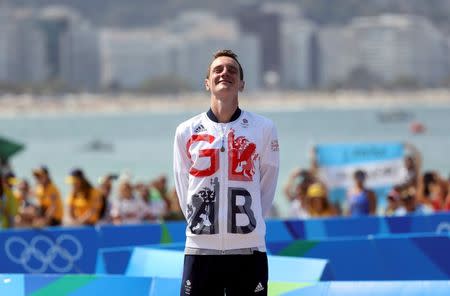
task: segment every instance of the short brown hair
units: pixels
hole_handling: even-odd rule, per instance
[[[240,80],[242,80],[244,79],[244,75],[242,67],[239,61],[238,60],[238,56],[232,50],[228,49],[221,49],[223,50],[219,50],[213,54],[213,57],[208,67],[207,71],[206,78],[209,78],[210,71],[211,69],[210,68],[213,61],[218,58],[223,56],[233,58],[231,59],[235,60],[238,65],[240,74]]]

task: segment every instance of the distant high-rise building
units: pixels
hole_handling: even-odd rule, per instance
[[[63,82],[76,89],[94,91],[98,89],[100,85],[100,35],[97,29],[84,21],[72,26],[61,36],[60,53],[60,77]]]
[[[262,11],[259,5],[254,5],[252,6],[243,8],[239,10],[237,17],[240,29],[243,33],[255,35],[260,41],[261,52],[260,61],[262,68],[260,79],[263,80],[265,74],[269,72],[273,72],[280,75],[281,71],[281,55],[280,28],[281,16],[275,12]]]
[[[38,25],[40,29],[44,34],[46,38],[47,63],[49,67],[49,79],[60,79],[61,75],[61,50],[62,38],[70,29],[73,23],[79,23],[81,18],[76,11],[68,7],[62,6],[49,6],[40,11]]]
[[[355,41],[351,30],[344,28],[327,27],[320,30],[318,36],[320,66],[319,69],[319,83],[321,87],[335,87],[341,84],[347,80],[352,70],[356,68],[358,58],[355,49]]]
[[[38,83],[47,80],[48,76],[48,65],[46,59],[45,40],[45,36],[36,26],[36,18],[33,11],[16,11],[13,29],[13,33],[11,37],[10,58],[9,70],[10,80],[17,83],[24,82]]]
[[[157,78],[166,77],[173,73],[171,65],[171,54],[173,46],[177,41],[161,32],[150,30],[103,30],[101,33],[101,83],[103,87],[136,88],[140,87],[145,81]]]
[[[25,83],[37,83],[47,80],[48,70],[46,62],[45,42],[45,38],[36,27],[36,21],[35,16],[32,11],[26,10],[18,10],[0,9],[0,81],[3,81],[16,84]]]
[[[428,20],[422,17],[410,15],[383,15],[376,17],[357,18],[349,25],[354,34],[358,49],[360,65],[367,68],[388,83],[406,81],[423,86],[435,86],[441,82],[447,71],[445,63],[446,55],[444,51],[446,38]]]
[[[12,17],[10,11],[6,5],[0,5],[0,82],[4,82],[8,80],[8,61],[9,57],[10,37],[12,33],[12,29],[11,27],[13,22]]]
[[[290,89],[309,89],[317,86],[318,79],[319,63],[318,59],[317,38],[318,28],[313,24],[305,20],[295,18],[283,20],[281,24],[281,62],[281,83],[283,87]]]
[[[449,55],[445,51],[446,37],[434,27],[429,21],[422,17],[410,15],[381,15],[374,17],[367,17],[355,18],[348,26],[337,28],[324,28],[319,35],[319,39],[321,62],[321,85],[327,87],[350,82],[363,76],[376,80],[379,85],[412,85],[429,87],[438,86],[448,74],[448,64],[446,60]]]

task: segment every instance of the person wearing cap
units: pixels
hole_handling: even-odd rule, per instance
[[[12,228],[14,225],[14,218],[17,213],[18,207],[17,203],[10,186],[8,183],[8,178],[0,173],[0,228]]]
[[[102,207],[102,202],[100,192],[95,188],[91,184],[87,179],[81,169],[74,169],[66,179],[66,182],[72,185],[72,190],[68,197],[68,203],[73,224],[78,225],[94,225],[99,221],[100,215],[100,211]]]
[[[360,216],[375,215],[377,206],[376,194],[365,186],[365,182],[367,178],[367,173],[362,170],[356,170],[353,175],[354,183],[354,187],[348,192],[349,216]]]
[[[37,199],[40,210],[40,219],[36,223],[36,225],[49,226],[58,226],[62,224],[63,214],[63,203],[61,197],[60,192],[57,187],[52,181],[47,167],[42,166],[32,171],[37,183],[35,190],[35,195]]]
[[[306,196],[309,204],[308,209],[308,213],[310,217],[327,217],[336,215],[336,211],[330,203],[328,199],[328,195],[327,191],[325,187],[322,183],[317,182],[310,185],[307,190]]]

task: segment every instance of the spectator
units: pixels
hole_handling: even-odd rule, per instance
[[[17,213],[17,203],[10,186],[8,183],[7,178],[0,173],[0,228],[12,228],[14,225],[14,218]]]
[[[421,162],[421,154],[415,146],[407,142],[403,144],[407,154],[404,159],[404,181],[403,183],[407,186],[412,186],[417,188],[418,184],[419,174],[420,176]]]
[[[426,171],[423,175],[419,180],[417,190],[417,197],[416,195],[417,202],[428,206],[436,211],[446,210],[446,200],[448,193],[448,186],[446,181],[442,179],[438,173],[434,171]]]
[[[48,168],[45,166],[41,166],[32,171],[37,183],[35,190],[35,195],[37,199],[39,208],[39,221],[36,222],[36,226],[57,226],[61,225],[63,217],[63,205],[60,193],[57,187],[52,181]]]
[[[140,198],[135,197],[133,191],[133,187],[129,181],[122,181],[119,186],[119,193],[118,198],[113,205],[111,212],[111,216],[114,224],[135,224],[143,222],[144,219],[150,219],[151,217],[150,209],[146,203]]]
[[[117,179],[118,177],[117,175],[113,174],[107,174],[99,179],[98,192],[99,190],[102,207],[101,205],[99,216],[99,220],[100,220],[105,223],[111,222],[110,218],[111,204],[111,199],[110,201],[112,191],[113,181]]]
[[[350,216],[358,216],[375,215],[376,213],[377,202],[375,193],[371,190],[366,188],[365,183],[367,176],[366,172],[362,170],[356,170],[353,176],[354,182],[354,187],[350,191],[348,195],[349,211]]]
[[[308,200],[306,196],[308,188],[314,181],[314,179],[308,170],[301,170],[299,169],[292,172],[289,177],[287,182],[284,187],[284,192],[286,196],[290,203],[289,216],[299,218],[306,218],[309,216],[308,211]]]
[[[308,218],[308,202],[306,198],[306,193],[309,187],[314,181],[314,179],[310,172],[306,170],[301,170],[299,169],[292,172],[289,177],[288,181],[284,187],[284,194],[288,199],[290,203],[289,216],[299,218]]]
[[[102,202],[100,192],[95,188],[91,184],[86,178],[82,170],[78,169],[74,169],[71,173],[67,180],[68,183],[72,185],[72,190],[68,198],[68,202],[71,216],[74,225],[94,225],[100,220],[100,211],[102,207]]]
[[[331,205],[328,199],[327,189],[320,183],[316,182],[309,186],[307,192],[307,196],[309,205],[308,210],[308,215],[311,217],[325,217],[334,216],[336,213],[334,209]]]
[[[150,190],[149,199],[150,205],[153,215],[160,219],[162,219],[167,213],[168,209],[170,206],[170,202],[167,196],[167,179],[163,174],[150,183]]]
[[[450,211],[450,175],[447,180],[447,189],[448,195],[447,193],[446,201],[444,207],[444,208],[446,211]]]
[[[15,218],[15,227],[30,227],[35,225],[36,220],[38,216],[38,208],[37,204],[32,195],[31,190],[29,184],[27,180],[23,179],[18,181],[17,187],[14,193],[18,206],[18,212]]]
[[[447,197],[449,193],[449,186],[447,181],[443,179],[438,175],[436,173],[436,178],[435,182],[431,183],[429,187],[430,193],[429,198],[430,196],[430,205],[433,207],[434,211],[442,211],[446,210],[446,203]]]
[[[387,198],[387,205],[385,210],[384,213],[385,216],[393,216],[398,208],[400,207],[400,199],[401,189],[402,189],[401,185],[397,185],[393,187],[393,189],[388,193]]]
[[[405,188],[400,195],[400,201],[401,207],[396,210],[395,216],[416,215],[425,215],[430,214],[434,211],[432,208],[424,204],[417,202],[416,189],[412,186],[408,186],[410,187]]]
[[[422,181],[422,185],[423,189],[418,193],[422,193],[421,196],[421,201],[424,202],[428,202],[430,201],[432,192],[431,187],[437,183],[439,178],[436,172],[432,171],[426,171],[423,175],[422,179],[419,181]]]

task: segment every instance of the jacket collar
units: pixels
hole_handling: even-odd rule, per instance
[[[219,123],[219,121],[215,114],[213,112],[211,108],[206,113],[209,119],[214,122]],[[229,122],[232,122],[239,118],[239,117],[241,114],[242,110],[238,107],[231,117]]]

